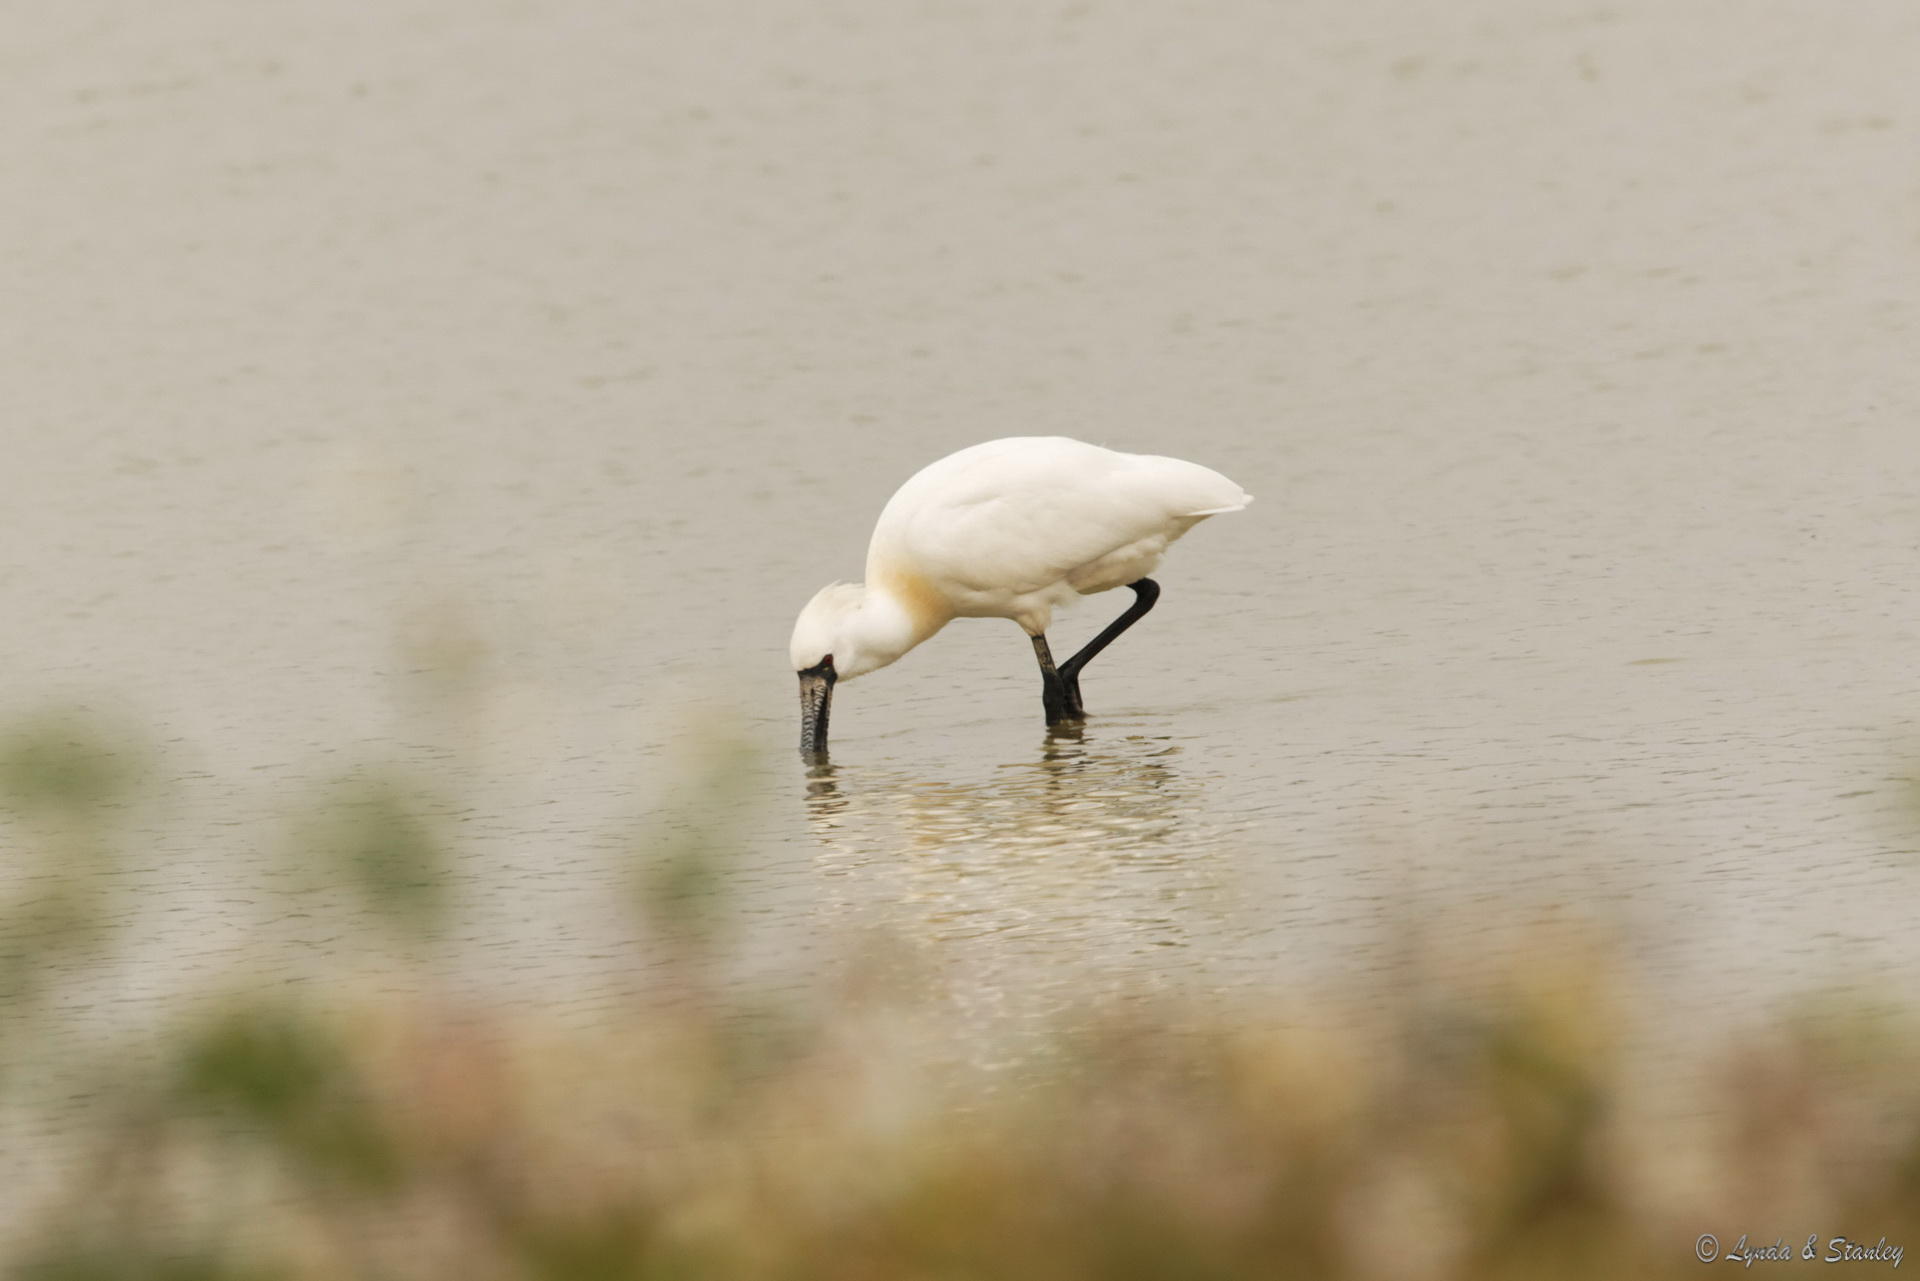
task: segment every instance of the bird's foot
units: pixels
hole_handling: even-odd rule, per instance
[[[1084,721],[1085,713],[1080,700],[1077,682],[1056,676],[1043,684],[1043,703],[1047,723],[1050,727],[1065,724],[1076,724]]]

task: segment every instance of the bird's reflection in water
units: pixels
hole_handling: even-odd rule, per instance
[[[815,765],[807,785],[808,822],[818,843],[822,924],[827,931],[879,931],[907,946],[937,978],[946,998],[968,1007],[1010,1007],[1016,1018],[1044,1015],[1096,994],[1088,985],[1134,994],[1180,977],[1193,935],[1219,920],[1223,899],[1220,842],[1202,819],[1197,788],[1176,767],[1182,749],[1169,739],[1103,729],[1072,734],[1053,731],[1029,759],[999,765],[981,781],[946,781],[879,765]]]

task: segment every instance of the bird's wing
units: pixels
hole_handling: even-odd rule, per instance
[[[921,573],[977,591],[1035,592],[1057,585],[1078,569],[1141,540],[1160,536],[1171,542],[1202,516],[1244,505],[1246,498],[1236,485],[1208,469],[1181,460],[1122,454],[1059,437],[1021,441],[1018,448],[968,450],[913,478],[890,505],[875,533],[875,551],[903,557]]]

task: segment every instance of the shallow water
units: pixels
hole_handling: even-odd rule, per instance
[[[166,801],[134,830],[138,942],[68,1000],[74,1025],[146,1023],[169,995],[330,958],[344,945],[277,900],[289,813],[350,768],[400,763],[448,788],[469,923],[445,980],[593,1017],[648,976],[619,940],[628,865],[711,736],[737,742],[729,891],[747,914],[740,979],[804,989],[848,932],[902,938],[971,1028],[1170,984],[1233,994],[1401,972],[1410,935],[1465,949],[1497,923],[1563,915],[1608,921],[1674,1016],[1743,1018],[1777,995],[1827,983],[1909,986],[1920,974],[1916,935],[1916,566],[1920,496],[1914,9],[1530,3],[963,8],[941,4],[477,5],[428,0],[360,11],[193,1],[150,12],[100,3],[34,13],[9,60],[10,307],[0,709],[78,701],[142,727],[159,751]],[[1085,736],[1046,735],[1028,645],[1011,623],[960,622],[899,665],[838,691],[831,770],[801,766],[785,643],[792,616],[821,582],[858,575],[872,517],[918,465],[977,439],[1054,432],[1213,465],[1258,496],[1173,549],[1158,609],[1088,670]],[[1062,654],[1124,604],[1104,596],[1056,625]]]

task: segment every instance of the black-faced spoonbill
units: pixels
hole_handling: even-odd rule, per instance
[[[835,583],[819,591],[797,617],[789,654],[799,677],[802,711],[801,752],[812,756],[826,751],[833,684],[888,666],[957,617],[1007,618],[1028,632],[1042,673],[1044,706],[1049,726],[1084,717],[1078,677],[1084,665],[1154,606],[1160,587],[1149,577],[1169,545],[1206,517],[1241,509],[1253,500],[1235,483],[1203,466],[1173,458],[1122,453],[1062,437],[1015,437],[978,444],[932,463],[910,478],[884,507],[871,538],[864,584]],[[1124,585],[1137,595],[1130,607],[1071,658],[1055,667],[1044,635],[1057,604]]]

